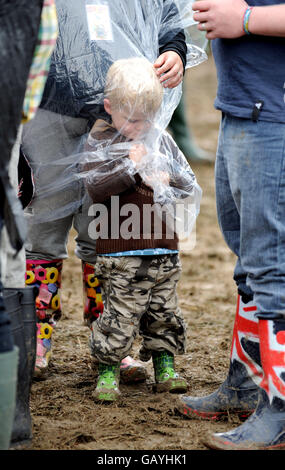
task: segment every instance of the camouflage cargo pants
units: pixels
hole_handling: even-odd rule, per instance
[[[134,340],[138,333],[142,336],[143,342],[140,354],[140,359],[146,361],[150,359],[152,350],[167,350],[175,355],[184,353],[186,341],[186,326],[179,307],[176,290],[181,271],[181,263],[177,254],[171,255],[137,257],[133,256],[117,257],[98,256],[95,266],[95,271],[101,284],[104,309],[98,320],[92,323],[91,342],[92,354],[102,362],[109,363],[116,363],[129,354]]]

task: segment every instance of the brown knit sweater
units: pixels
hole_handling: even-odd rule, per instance
[[[166,224],[166,214],[163,214],[162,218],[154,214],[153,190],[142,181],[141,177],[137,173],[133,176],[128,172],[129,164],[125,159],[129,158],[127,154],[113,160],[106,154],[104,158],[104,166],[101,161],[93,161],[84,165],[84,171],[88,171],[88,175],[85,180],[88,193],[95,204],[101,204],[95,207],[99,210],[92,224],[92,229],[96,231],[96,252],[99,254],[112,253],[124,251],[158,248],[178,249],[178,239],[177,235],[168,231]],[[119,135],[113,126],[102,120],[97,120],[91,131],[91,136],[94,140],[86,145],[86,150],[91,152],[99,149],[108,152],[108,143],[121,143],[127,141],[124,137]],[[96,170],[92,177],[92,170]],[[103,167],[102,176],[100,173]]]

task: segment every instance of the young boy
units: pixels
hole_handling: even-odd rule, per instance
[[[95,287],[98,294],[95,298],[88,295],[92,266],[95,260],[95,242],[88,237],[89,218],[83,205],[79,207],[73,202],[78,199],[77,182],[63,190],[61,177],[66,174],[69,158],[76,160],[75,155],[82,151],[81,145],[95,120],[106,115],[103,106],[103,95],[107,70],[113,61],[124,56],[143,54],[152,59],[158,73],[170,89],[181,83],[187,61],[188,51],[184,31],[185,23],[181,24],[180,15],[174,0],[158,0],[154,2],[138,0],[96,0],[89,1],[67,0],[55,0],[59,27],[58,39],[52,56],[50,69],[41,104],[35,119],[25,125],[22,140],[22,152],[25,156],[33,173],[34,192],[33,199],[25,211],[28,232],[25,246],[27,261],[27,285],[37,285],[39,292],[36,301],[38,321],[37,356],[35,370],[37,376],[44,378],[49,368],[53,333],[61,316],[61,275],[68,253],[67,246],[68,238],[72,225],[76,233],[75,255],[82,261],[82,276],[84,292],[84,320],[88,326],[90,320],[94,321],[102,309],[100,297],[100,286]],[[122,364],[121,375],[125,381],[145,376],[141,365],[127,357]],[[45,283],[50,272],[56,275],[52,283]]]
[[[100,210],[104,213],[98,224],[95,218],[90,225],[89,235],[96,238],[96,257],[95,270],[102,289],[104,309],[98,320],[92,324],[91,341],[92,354],[99,360],[99,376],[94,398],[100,401],[115,401],[119,395],[119,371],[121,359],[128,355],[138,331],[143,338],[140,359],[147,362],[152,356],[155,375],[155,390],[159,392],[184,393],[187,389],[187,382],[174,371],[174,354],[184,354],[186,338],[186,326],[178,304],[176,288],[180,276],[181,268],[178,251],[178,238],[176,232],[169,237],[165,220],[161,219],[161,233],[157,232],[157,220],[145,225],[145,208],[154,206],[154,188],[158,180],[163,184],[172,184],[188,192],[201,191],[187,162],[187,177],[179,175],[178,166],[172,165],[172,171],[156,170],[151,162],[155,160],[155,154],[150,157],[145,142],[153,127],[153,122],[162,102],[163,90],[151,63],[142,58],[117,60],[110,68],[106,80],[104,107],[112,120],[111,124],[102,120],[96,121],[89,136],[86,149],[89,162],[84,164],[86,188],[95,204],[94,215]],[[181,154],[172,138],[164,131],[159,146],[159,156],[171,149],[173,162]],[[142,178],[146,158],[148,163],[149,177]],[[135,208],[136,217],[129,223],[129,210]],[[119,230],[114,229],[114,220],[117,219]],[[117,204],[114,214],[114,196]],[[131,235],[129,230],[130,224],[132,228]]]

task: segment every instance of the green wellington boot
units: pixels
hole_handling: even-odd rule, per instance
[[[17,378],[18,362],[18,348],[14,347],[13,351],[4,352],[0,354],[0,431],[0,450],[8,450],[10,446],[16,403]]]
[[[112,402],[117,400],[120,395],[119,387],[120,367],[120,363],[111,365],[103,363],[99,363],[98,370],[99,368],[99,375],[97,385],[95,390],[93,394],[93,398],[97,401],[104,402]]]
[[[152,351],[152,357],[155,375],[155,379],[156,383],[154,386],[154,391],[159,392],[182,393],[187,392],[187,382],[176,373],[174,369],[174,356],[170,352],[164,350],[164,351]]]

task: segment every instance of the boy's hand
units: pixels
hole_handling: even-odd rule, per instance
[[[140,163],[142,159],[147,153],[145,146],[142,144],[135,144],[130,148],[129,157],[133,162],[134,162],[136,166]]]
[[[183,79],[183,72],[184,70],[182,61],[180,57],[176,52],[172,51],[166,51],[158,57],[154,64],[154,67],[156,71],[157,75],[160,79],[160,81],[165,88],[173,88],[180,84]]]
[[[146,176],[144,180],[145,184],[150,187],[153,188],[154,188],[158,181],[166,185],[169,185],[170,177],[167,171],[160,171],[150,175]]]

